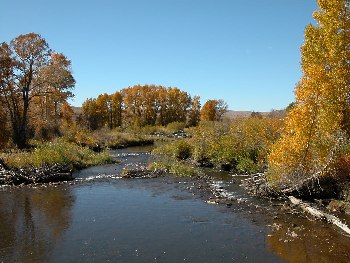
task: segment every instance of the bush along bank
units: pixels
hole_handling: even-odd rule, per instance
[[[219,169],[244,174],[254,174],[260,172],[264,172],[267,166],[267,156],[270,147],[279,137],[283,124],[283,120],[273,119],[246,118],[244,119],[235,119],[228,123],[218,122],[203,122],[197,127],[190,129],[191,137],[186,139],[174,141],[175,142],[156,148],[152,153],[165,157],[169,160],[190,162],[201,167],[215,167]]]
[[[267,156],[272,145],[280,136],[281,131],[283,127],[283,120],[268,118],[244,118],[240,119],[235,119],[229,122],[201,122],[199,126],[189,130],[189,138],[180,140],[176,140],[171,143],[160,146],[152,151],[158,157],[154,163],[150,165],[150,169],[161,170],[179,176],[195,176],[204,177],[201,167],[207,167],[226,171],[238,174],[252,175],[243,185],[251,194],[262,196],[279,196],[269,185],[264,174],[267,167]]]
[[[45,183],[72,180],[72,171],[90,166],[115,162],[109,154],[108,152],[96,153],[86,147],[82,147],[62,140],[56,140],[56,141],[37,144],[32,150],[9,153],[4,153],[0,155],[1,159],[0,164],[0,184],[17,185],[22,184],[41,183]]]

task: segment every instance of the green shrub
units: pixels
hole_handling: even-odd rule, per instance
[[[154,154],[161,154],[177,160],[182,160],[190,158],[199,163],[209,163],[223,169],[229,169],[243,173],[254,173],[265,170],[267,160],[267,156],[273,143],[279,138],[283,125],[283,120],[264,118],[266,119],[252,118],[243,118],[239,119],[235,119],[230,122],[201,122],[199,126],[190,129],[191,138],[178,141],[154,150]]]
[[[148,125],[143,127],[142,126],[141,133],[146,134],[152,134],[158,132],[163,132],[164,128],[165,127],[152,125]]]
[[[188,141],[189,140],[180,139],[182,140],[177,140],[173,141],[170,143],[157,147],[153,152],[155,154],[165,155],[174,159],[180,160],[184,160],[189,158],[192,157],[192,148]]]
[[[176,141],[174,144],[175,149],[174,154],[175,158],[176,158],[180,160],[184,160],[190,158],[192,153],[192,149],[190,145],[187,141],[183,140],[179,140],[181,141]]]
[[[258,163],[254,162],[252,159],[248,158],[241,158],[238,162],[237,166],[236,167],[237,171],[239,172],[251,174],[259,172],[262,172],[264,167],[263,167]]]

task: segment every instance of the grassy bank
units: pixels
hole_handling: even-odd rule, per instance
[[[152,163],[148,166],[148,169],[154,171],[162,171],[181,177],[190,177],[200,175],[201,173],[199,169],[195,167],[193,167],[190,163],[173,159],[168,158],[164,159],[158,160]]]
[[[128,147],[133,146],[146,145],[153,144],[154,140],[148,136],[141,133],[137,130],[133,130],[113,129],[103,128],[99,130],[94,131],[90,131],[77,127],[77,129],[72,129],[64,135],[64,140],[77,144],[81,146],[85,146],[91,149],[102,149],[106,148],[115,149]]]
[[[85,167],[113,162],[113,161],[108,152],[95,153],[87,147],[83,147],[60,139],[51,142],[37,143],[31,151],[21,151],[1,154],[0,158],[4,160],[5,164],[11,168],[39,167],[56,164],[65,165],[73,169],[77,169]]]

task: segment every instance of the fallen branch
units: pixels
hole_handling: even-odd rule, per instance
[[[292,187],[285,189],[282,190],[282,193],[286,194],[291,193],[297,191],[295,192],[300,192],[302,188],[309,187],[310,184],[314,184],[315,181],[317,181],[319,186],[319,180],[320,176],[319,173],[317,173],[313,175],[298,182],[293,185]]]
[[[16,185],[25,184],[46,183],[59,182],[64,181],[68,181],[73,180],[72,171],[67,166],[59,164],[49,165],[45,165],[41,167],[37,168],[33,167],[28,167],[14,170],[9,168],[0,160],[0,185]]]
[[[323,199],[338,198],[341,188],[338,181],[334,177],[330,176],[320,176],[318,173],[312,176],[298,182],[296,182],[294,186],[290,188],[282,189],[280,192],[286,196],[296,196],[300,198],[305,198],[307,199],[312,198]]]
[[[350,229],[346,224],[342,223],[340,219],[332,215],[323,212],[311,206],[305,202],[302,201],[292,196],[289,196],[289,200],[294,204],[300,206],[302,210],[310,214],[319,219],[324,220],[337,226],[349,235],[350,235]]]

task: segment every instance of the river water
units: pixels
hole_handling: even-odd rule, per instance
[[[116,164],[93,167],[76,172],[76,181],[57,185],[44,186],[0,187],[0,262],[350,262],[350,238],[325,223],[310,221],[287,210],[282,202],[255,199],[246,195],[239,185],[241,178],[222,173],[212,173],[217,179],[211,185],[222,193],[234,197],[235,202],[227,205],[215,205],[207,203],[208,195],[205,190],[201,190],[193,179],[167,176],[153,179],[123,179],[119,177],[123,167],[148,163],[150,156],[146,147],[112,151],[113,155],[122,162]]]

